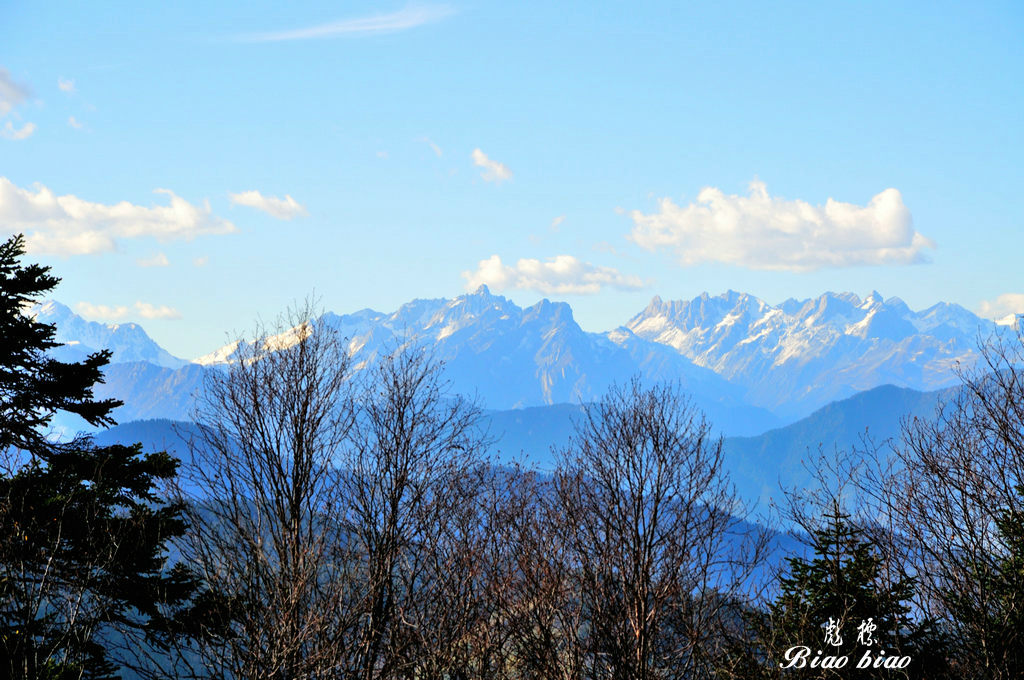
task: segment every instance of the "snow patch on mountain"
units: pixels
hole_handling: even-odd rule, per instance
[[[705,293],[691,300],[663,301],[659,296],[625,325],[640,337],[672,347],[701,367],[706,367],[744,389],[744,400],[787,417],[802,414],[857,391],[888,383],[920,390],[938,389],[956,383],[956,364],[970,365],[976,359],[978,339],[992,333],[996,326],[957,305],[941,303],[917,313],[897,297],[885,299],[876,290],[863,299],[852,293],[829,293],[803,300],[790,299],[774,307],[752,296],[729,291],[714,298]]]
[[[111,363],[144,361],[159,366],[175,369],[188,365],[188,361],[171,355],[148,336],[141,326],[135,323],[107,324],[85,320],[66,306],[54,300],[47,300],[29,308],[27,313],[41,322],[54,325],[56,329],[56,340],[64,345],[53,350],[54,356],[65,361],[80,361],[90,354],[103,349],[108,349],[112,351]]]
[[[523,308],[483,287],[454,299],[416,299],[389,313],[366,309],[349,314],[324,313],[310,323],[335,330],[351,353],[356,371],[373,369],[384,355],[411,345],[425,347],[443,364],[452,392],[474,395],[487,407],[501,409],[590,401],[601,396],[610,384],[641,375],[647,380],[679,383],[724,431],[754,433],[764,426],[798,418],[827,403],[886,383],[919,390],[933,390],[957,383],[956,368],[974,363],[979,338],[1021,327],[1022,315],[992,323],[955,304],[940,303],[922,311],[911,310],[900,298],[887,298],[875,291],[863,299],[852,293],[833,293],[771,305],[752,295],[731,291],[715,297],[705,293],[691,300],[666,301],[657,296],[626,324],[605,333],[586,332],[576,323],[570,305],[545,299]],[[181,394],[160,395],[161,390],[195,389],[203,373],[181,369],[225,366],[252,348],[234,341],[189,363],[165,353],[137,324],[106,325],[82,320],[61,304],[49,301],[32,311],[42,320],[57,324],[62,356],[75,361],[98,349],[109,348],[115,352],[109,374],[124,392],[118,397],[142,404],[147,415],[171,417],[160,409],[173,407],[176,418],[186,405]],[[265,340],[271,350],[293,346],[308,330],[297,326]],[[142,362],[171,371],[159,373],[119,365]]]

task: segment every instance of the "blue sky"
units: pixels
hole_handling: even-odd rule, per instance
[[[55,296],[92,320],[139,322],[173,354],[196,357],[314,291],[326,308],[342,313],[366,307],[387,311],[415,297],[452,297],[481,282],[525,305],[544,297],[570,301],[583,328],[603,331],[622,324],[656,294],[673,299],[740,289],[772,302],[841,290],[901,297],[916,309],[947,300],[993,317],[1023,311],[1024,187],[1024,10],[1019,3],[705,3],[246,3],[207,1],[146,8],[126,3],[6,3],[0,13],[0,231],[28,233],[33,259],[49,264],[65,279]]]

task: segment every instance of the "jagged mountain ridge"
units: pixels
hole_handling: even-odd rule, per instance
[[[638,373],[652,380],[676,380],[693,395],[696,403],[725,428],[753,432],[778,422],[769,412],[748,407],[740,397],[741,391],[709,369],[699,367],[672,349],[638,337],[624,327],[610,333],[589,333],[576,324],[569,304],[544,300],[524,309],[482,287],[474,293],[451,299],[421,299],[407,303],[390,315],[366,309],[346,316],[327,312],[314,322],[332,328],[347,341],[356,367],[372,366],[379,357],[409,343],[429,347],[436,359],[443,361],[454,392],[477,395],[487,408],[504,409],[590,401],[600,396],[612,382],[623,382]],[[232,361],[239,353],[235,342],[197,360],[206,366]],[[268,344],[282,346],[298,336],[291,330],[269,339]]]
[[[569,304],[545,300],[524,308],[484,288],[453,299],[415,299],[389,314],[367,309],[344,315],[327,312],[314,322],[334,328],[349,344],[357,367],[371,367],[380,355],[411,342],[429,347],[444,364],[454,391],[477,395],[485,408],[505,409],[589,401],[601,395],[610,383],[638,374],[649,380],[677,380],[724,433],[754,434],[796,419],[828,403],[885,383],[928,391],[956,383],[956,362],[970,363],[976,355],[976,340],[999,327],[954,304],[940,303],[918,313],[896,298],[885,300],[875,292],[863,300],[851,293],[829,293],[807,300],[789,300],[773,306],[753,296],[731,291],[719,296],[702,295],[689,301],[664,301],[658,297],[625,325],[605,333],[586,332],[576,323]],[[69,351],[102,343],[104,337],[117,341],[102,393],[126,400],[119,420],[160,417],[183,419],[191,408],[191,394],[202,385],[202,373],[233,360],[239,349],[234,342],[187,365],[163,351],[135,323],[109,327],[81,320],[62,305],[41,305],[40,318],[57,323],[60,339],[78,342]],[[296,340],[294,328],[271,340],[280,347]]]
[[[955,304],[941,303],[916,313],[897,297],[884,299],[876,291],[863,300],[853,293],[826,293],[817,298],[785,301],[775,307],[751,295],[731,291],[719,296],[702,295],[692,300],[663,301],[659,296],[625,325],[638,336],[672,347],[698,365],[710,369],[744,390],[744,400],[788,418],[805,414],[828,403],[886,383],[924,391],[944,388],[957,382],[956,365],[970,366],[977,359],[977,342],[1002,328]]]

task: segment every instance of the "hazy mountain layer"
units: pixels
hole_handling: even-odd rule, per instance
[[[909,417],[931,417],[940,399],[950,395],[950,391],[923,392],[890,386],[882,386],[833,403],[794,423],[753,437],[728,437],[724,439],[725,468],[742,498],[752,501],[782,500],[781,487],[804,487],[812,481],[802,463],[822,451],[828,453],[838,449],[864,449],[868,440],[877,444],[877,455],[889,456],[888,441],[898,439],[901,419]],[[557,457],[556,452],[568,444],[581,411],[580,405],[561,404],[550,406],[484,412],[483,425],[491,440],[489,450],[501,462],[518,461],[547,470],[553,469]],[[187,450],[181,438],[195,433],[195,425],[165,419],[128,422],[96,435],[102,443],[123,443],[142,442],[148,450],[161,449],[184,455]]]

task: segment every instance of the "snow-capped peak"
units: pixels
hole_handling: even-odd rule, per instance
[[[71,309],[55,300],[46,300],[29,308],[28,313],[41,322],[56,326],[56,340],[65,346],[53,350],[65,360],[78,360],[93,352],[104,349],[112,350],[111,363],[122,363],[143,361],[168,368],[177,368],[187,365],[187,361],[173,356],[151,339],[141,326],[135,323],[107,324],[86,320],[74,313]]]
[[[752,403],[772,409],[791,409],[803,405],[817,406],[859,390],[888,382],[918,389],[932,389],[956,382],[951,367],[958,361],[970,362],[975,354],[979,328],[994,326],[956,305],[937,305],[922,312],[912,311],[898,296],[886,299],[876,290],[863,299],[852,293],[826,293],[814,299],[788,300],[778,305],[768,305],[754,297],[730,291],[721,296],[702,295],[690,301],[662,301],[659,297],[626,324],[638,336],[672,347],[701,366],[705,366],[736,383],[745,385]]]

